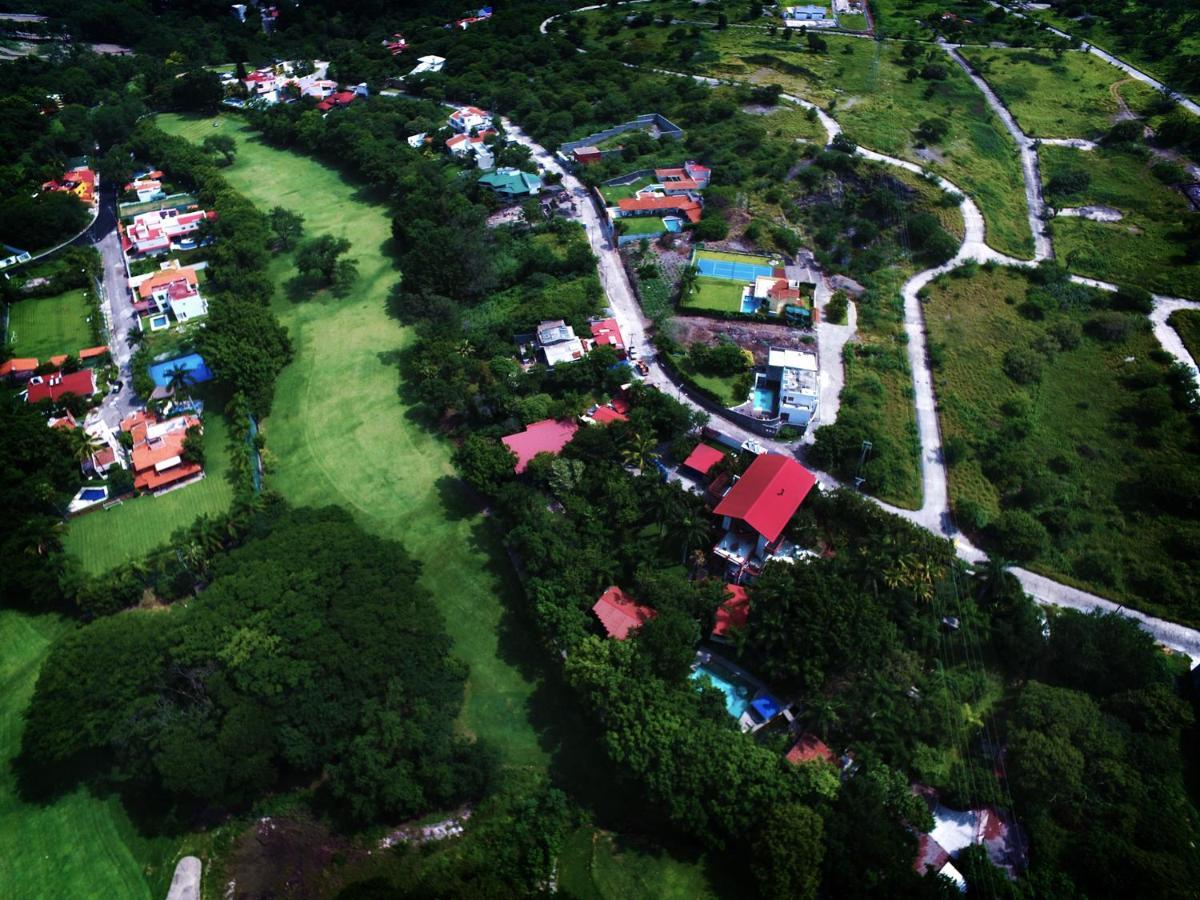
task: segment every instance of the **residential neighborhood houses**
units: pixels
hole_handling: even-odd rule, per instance
[[[498,195],[507,200],[514,200],[537,196],[542,189],[542,180],[538,175],[527,173],[513,167],[502,167],[480,177],[479,183],[489,188]]]
[[[710,168],[688,160],[679,167],[637,171],[605,182],[597,190],[608,224],[617,236],[618,245],[654,238],[667,232],[680,232],[688,225],[693,225],[700,221],[703,211],[702,191],[708,186],[712,174]]]
[[[179,249],[194,249],[196,245],[195,237],[188,237],[199,231],[205,220],[215,218],[215,214],[201,209],[193,209],[183,213],[175,207],[146,212],[132,217],[130,223],[121,225],[123,249],[138,255],[153,255]]]
[[[52,192],[63,192],[72,194],[88,205],[93,207],[98,203],[97,182],[96,173],[86,165],[81,165],[68,170],[60,178],[43,183],[41,187],[43,191]]]
[[[138,312],[143,329],[148,326],[152,331],[169,327],[168,316],[180,325],[207,315],[209,305],[200,292],[197,270],[195,266],[181,266],[177,259],[163,264],[159,271],[132,277],[129,281],[129,287],[135,292],[134,309]]]

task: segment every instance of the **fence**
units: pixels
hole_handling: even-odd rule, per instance
[[[631,121],[587,136],[581,139],[564,143],[559,146],[558,153],[561,158],[569,159],[574,150],[581,147],[594,146],[604,141],[630,131],[643,130],[653,127],[658,129],[659,136],[675,140],[682,140],[684,131],[658,113],[653,113],[639,116]],[[620,150],[603,151],[601,155],[616,155]]]

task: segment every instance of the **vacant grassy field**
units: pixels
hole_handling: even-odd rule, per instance
[[[1196,363],[1200,366],[1200,311],[1194,310],[1179,310],[1171,314],[1168,322],[1179,334],[1185,347]]]
[[[1149,86],[1127,77],[1125,73],[1089,53],[1069,52],[1060,55],[1047,51],[971,47],[963,50],[963,54],[980,72],[1013,114],[1024,132],[1031,137],[1054,138],[1096,137],[1112,125],[1118,112],[1127,109],[1136,114],[1142,113],[1157,93]]]
[[[1088,152],[1062,147],[1043,147],[1039,152],[1043,180],[1047,185],[1056,175],[1073,170],[1087,171],[1091,182],[1084,192],[1048,202],[1068,206],[1101,205],[1113,207],[1125,214],[1121,222],[1105,223],[1076,218],[1057,218],[1052,222],[1056,253],[1075,273],[1191,298],[1200,298],[1200,263],[1184,263],[1183,231],[1188,218],[1195,215],[1183,195],[1160,182],[1151,172],[1152,159],[1142,159],[1135,155],[1102,148]]]
[[[698,276],[695,281],[695,286],[691,294],[681,305],[686,308],[703,309],[726,312],[739,312],[745,283],[741,282],[704,276]]]
[[[838,23],[841,28],[851,31],[865,31],[867,28],[867,20],[865,15],[855,14],[843,14],[838,17]]]
[[[1141,512],[1129,492],[1143,465],[1193,464],[1197,456],[1182,415],[1172,411],[1158,429],[1140,425],[1136,418],[1154,391],[1139,382],[1165,373],[1165,366],[1152,355],[1159,346],[1146,324],[1110,344],[1085,335],[1076,348],[1059,350],[1045,360],[1040,380],[1023,386],[1006,375],[1004,357],[1010,350],[1037,347],[1051,326],[1064,320],[1087,321],[1091,311],[1053,313],[1044,321],[1033,321],[1017,312],[1026,297],[1026,280],[1018,274],[1001,269],[967,278],[945,278],[932,286],[925,314],[934,357],[942,360],[934,374],[945,445],[962,442],[964,456],[950,468],[950,493],[957,510],[965,499],[976,502],[990,521],[1003,509],[1030,507],[1047,528],[1050,541],[1032,563],[1039,570],[1154,613],[1195,622],[1199,610],[1161,597],[1148,587],[1164,577],[1187,585],[1189,562],[1172,556],[1177,524],[1168,515]],[[991,453],[992,442],[1014,436],[1013,449]]]
[[[19,751],[24,711],[32,694],[39,670],[53,640],[73,627],[68,621],[51,616],[31,616],[12,611],[0,611],[0,726],[0,893],[7,897],[52,900],[67,897],[102,897],[157,900],[166,894],[180,841],[167,837],[145,838],[137,835],[118,799],[97,797],[79,788],[46,804],[26,804],[19,799],[10,762]]]
[[[229,431],[224,418],[214,410],[206,415],[204,422],[205,465],[206,477],[201,481],[160,496],[141,496],[108,510],[99,510],[71,520],[64,538],[65,549],[80,560],[87,572],[97,574],[142,557],[155,548],[166,543],[176,529],[189,525],[203,515],[216,516],[228,511],[233,499],[233,488],[229,480],[230,464]]]
[[[80,350],[94,345],[92,329],[88,319],[91,311],[84,288],[49,297],[26,299],[10,305],[7,341],[12,346],[13,356],[38,358],[44,361],[50,356],[61,354],[76,354]]]
[[[759,29],[706,30],[692,65],[696,72],[755,83],[778,83],[786,91],[826,107],[854,141],[870,149],[918,162],[942,174],[977,200],[986,220],[989,244],[1004,253],[1029,258],[1032,253],[1022,175],[1015,144],[968,77],[938,48],[922,44],[919,58],[910,62],[901,56],[902,43],[868,41],[843,35],[825,34],[827,52],[809,51],[801,38],[786,40]],[[614,45],[631,62],[677,68],[680,64],[667,28],[651,27],[623,31],[615,38],[596,38],[601,43]],[[919,154],[915,132],[922,121],[945,118],[951,125],[945,140],[930,152]],[[942,79],[907,78],[909,68],[923,69],[927,63],[941,68]],[[611,13],[602,11],[589,17],[598,23]]]
[[[562,893],[578,900],[622,900],[639,897],[653,897],[657,900],[709,900],[716,897],[700,866],[689,860],[681,860],[660,849],[652,850],[621,842],[619,837],[608,832],[585,827],[574,832],[564,845],[559,858],[559,888]]]

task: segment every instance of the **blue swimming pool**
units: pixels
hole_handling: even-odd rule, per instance
[[[719,664],[709,661],[692,672],[690,678],[694,680],[705,678],[715,687],[724,693],[727,712],[735,719],[740,719],[749,707],[755,689]]]
[[[193,353],[185,356],[153,364],[149,368],[149,372],[155,384],[160,387],[165,387],[170,381],[170,372],[176,368],[181,367],[188,371],[193,383],[199,384],[213,379],[213,374],[199,354]]]
[[[699,275],[710,277],[739,281],[752,282],[760,275],[770,276],[774,273],[774,269],[771,265],[713,259],[697,254],[695,262]]]
[[[760,311],[762,303],[760,299],[753,296],[753,293],[748,292],[742,296],[741,305],[741,312],[744,314],[754,314]]]
[[[158,315],[150,317],[150,325],[153,330],[164,328],[169,325],[169,320],[167,316],[163,315]]]
[[[78,499],[90,502],[94,502],[106,499],[107,495],[107,488],[99,487],[101,488],[85,488],[80,491],[78,495]]]
[[[756,385],[752,391],[752,400],[754,409],[759,412],[774,413],[777,409],[777,390],[771,386]]]
[[[678,233],[682,231],[682,222],[680,219],[672,217],[667,217],[663,219],[667,231],[671,233]]]

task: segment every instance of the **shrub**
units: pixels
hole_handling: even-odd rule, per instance
[[[1055,339],[1062,350],[1071,350],[1078,346],[1082,338],[1082,328],[1077,321],[1069,319],[1062,319],[1051,324],[1048,329],[1048,334]]]
[[[1097,313],[1088,320],[1086,328],[1090,335],[1102,341],[1113,343],[1125,340],[1133,330],[1133,321],[1129,315],[1115,310],[1106,310]]]
[[[932,81],[942,81],[946,79],[948,75],[948,71],[945,66],[937,63],[927,63],[920,71],[920,78]]]
[[[989,520],[987,512],[981,504],[969,498],[962,498],[955,502],[953,509],[959,528],[968,532],[979,532],[987,527]]]
[[[1143,135],[1143,123],[1135,118],[1115,123],[1109,130],[1102,141],[1107,144],[1115,144],[1140,142]]]
[[[1181,183],[1189,180],[1186,172],[1183,167],[1171,162],[1165,161],[1159,161],[1152,166],[1151,171],[1154,177],[1165,184],[1172,185]]]
[[[1047,185],[1048,192],[1055,198],[1064,198],[1074,196],[1083,193],[1090,185],[1090,175],[1087,171],[1080,169],[1067,169],[1051,177]]]
[[[1029,560],[1043,552],[1048,542],[1048,534],[1044,526],[1031,514],[1022,510],[1006,510],[1000,514],[991,527],[992,535],[1002,553],[1016,560]]]
[[[827,322],[834,324],[841,324],[845,323],[848,306],[848,296],[842,291],[836,291],[827,304],[825,308],[825,318]]]
[[[1149,314],[1153,311],[1154,303],[1153,295],[1147,290],[1136,287],[1121,287],[1112,297],[1110,303],[1111,308],[1114,309],[1145,314]]]
[[[1002,368],[1009,377],[1018,384],[1030,384],[1040,380],[1043,361],[1042,355],[1029,347],[1015,347],[1005,353],[1002,364]]]

